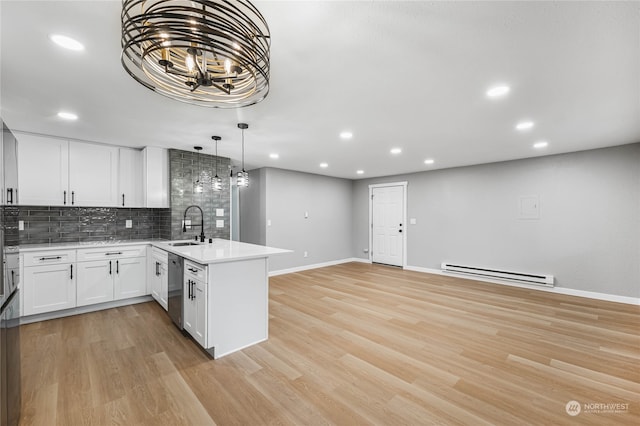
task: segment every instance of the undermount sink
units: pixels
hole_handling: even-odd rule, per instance
[[[190,242],[176,242],[168,243],[169,245],[174,246],[189,246],[200,245],[200,243],[194,242],[188,241]]]

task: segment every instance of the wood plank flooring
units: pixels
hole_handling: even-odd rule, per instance
[[[173,326],[164,310],[153,302],[21,326],[22,349],[23,425],[289,425],[423,425],[431,424],[476,425],[495,424],[640,425],[640,307],[630,306],[407,271],[385,266],[352,263],[270,278],[270,340],[215,361],[211,359]],[[571,401],[579,401],[582,412],[576,416],[567,415],[566,406]]]

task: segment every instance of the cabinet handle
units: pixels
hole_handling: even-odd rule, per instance
[[[155,272],[156,276],[160,275],[160,273],[159,269],[160,263],[156,261],[155,263],[156,267],[156,271]]]
[[[7,204],[13,204],[13,189],[11,188],[7,188]]]
[[[74,205],[75,203],[75,193],[73,190],[71,193],[71,205]]]
[[[188,269],[189,271],[193,273],[197,273],[198,271],[197,269],[189,268]]]
[[[65,189],[63,192],[63,205],[66,205],[67,203],[67,192]]]
[[[124,253],[120,252],[108,252],[104,254],[108,256],[113,255],[121,255]]]
[[[112,275],[112,261],[109,261],[109,274]]]
[[[11,273],[11,285],[13,289],[15,286],[15,271],[12,270]]]
[[[188,297],[191,301],[191,280],[188,280],[187,284],[188,286]]]
[[[124,208],[125,204],[125,195],[123,192],[122,197],[122,205]]]
[[[62,259],[62,257],[60,256],[53,256],[49,257],[42,257],[39,259],[40,261],[57,260]]]
[[[73,279],[73,264],[71,264],[70,267],[70,279]]]
[[[196,298],[196,293],[193,289],[192,292],[193,296],[193,300],[197,299]],[[194,287],[195,287],[196,282],[194,280],[192,283],[193,288]]]
[[[119,274],[119,260],[116,260],[116,273]]]

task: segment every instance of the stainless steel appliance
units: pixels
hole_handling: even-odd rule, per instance
[[[168,255],[168,312],[172,320],[178,327],[181,331],[183,328],[183,311],[184,307],[183,286],[184,260],[181,256],[170,253]]]
[[[17,140],[2,121],[3,132],[0,141],[0,155],[2,170],[0,177],[0,190],[2,194],[0,206],[0,426],[13,426],[18,424],[20,416],[21,397],[20,368],[19,288],[18,234],[17,209],[14,205],[18,203],[17,182]]]

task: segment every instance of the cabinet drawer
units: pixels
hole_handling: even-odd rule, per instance
[[[184,271],[185,277],[189,277],[191,279],[197,280],[206,283],[206,266],[195,263],[189,261],[185,261],[184,266]]]
[[[74,263],[76,260],[76,250],[49,250],[51,251],[31,252],[22,253],[25,267],[45,265],[56,264]]]
[[[77,258],[78,262],[86,261],[115,259],[135,257],[146,257],[146,246],[142,245],[140,246],[114,246],[107,248],[103,247],[97,248],[79,249],[77,252]]]

